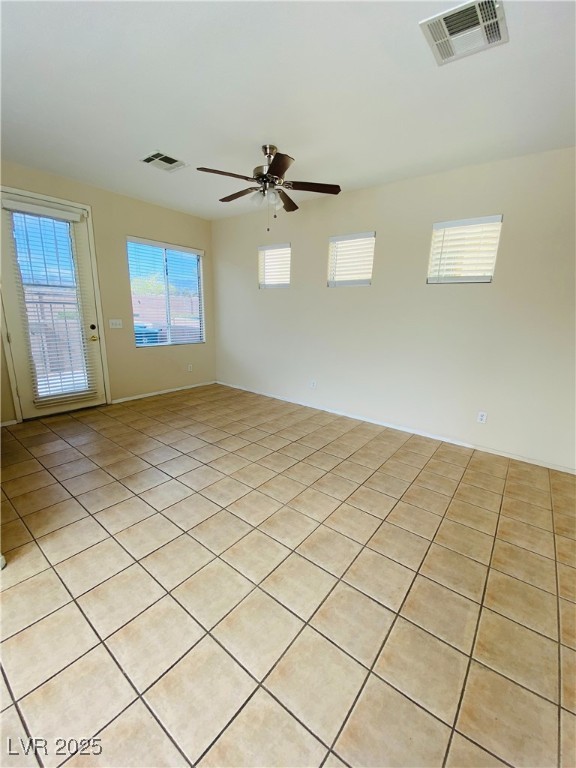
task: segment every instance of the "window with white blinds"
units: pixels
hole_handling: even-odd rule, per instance
[[[291,253],[291,248],[290,244],[263,246],[258,248],[258,276],[260,288],[275,287],[288,287],[290,283]]]
[[[130,238],[127,242],[127,248],[133,311],[134,331],[136,346],[200,343],[204,341],[201,252],[159,243]]]
[[[494,273],[503,215],[497,215],[467,220],[441,222],[433,225],[433,229],[427,283],[482,282],[491,282]]]
[[[340,286],[371,285],[375,244],[375,232],[331,237],[329,243],[328,287]]]
[[[76,247],[87,247],[82,229],[75,229],[82,216],[77,212],[68,212],[3,200],[2,207],[8,211],[13,237],[15,264],[21,289],[21,321],[27,332],[29,363],[34,396],[33,401],[36,406],[49,405],[55,402],[69,402],[94,396],[96,389],[94,369],[95,358],[88,346],[84,326],[83,309],[88,297],[85,293],[88,289],[78,262]]]

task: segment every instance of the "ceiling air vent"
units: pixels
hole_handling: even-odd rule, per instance
[[[455,60],[509,41],[508,32],[502,4],[493,0],[481,0],[477,2],[467,3],[419,23],[439,65]]]
[[[148,156],[141,161],[145,163],[162,170],[172,172],[181,168],[185,167],[186,164],[182,161],[176,159],[159,152],[157,152]]]

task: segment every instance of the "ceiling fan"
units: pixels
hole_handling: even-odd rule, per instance
[[[252,177],[203,167],[196,168],[200,171],[241,179],[258,184],[242,191],[221,198],[219,202],[229,202],[254,192],[261,196],[261,201],[269,201],[277,207],[283,206],[285,211],[290,212],[297,210],[298,206],[288,195],[285,190],[308,191],[335,195],[340,193],[341,189],[339,185],[284,180],[284,175],[295,160],[291,157],[278,151],[274,145],[263,145],[262,150],[266,160],[264,165],[254,168]]]

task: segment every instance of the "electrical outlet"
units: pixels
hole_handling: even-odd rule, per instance
[[[191,364],[188,364],[187,369],[188,372],[193,372],[193,364],[189,363]]]
[[[486,423],[487,419],[487,412],[481,411],[479,411],[478,414],[477,418],[477,422],[482,424]]]
[[[310,380],[309,385],[310,388],[312,389],[316,389],[317,387],[317,381],[315,380]]]

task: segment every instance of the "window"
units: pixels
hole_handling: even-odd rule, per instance
[[[338,286],[371,285],[375,242],[375,232],[365,233],[333,237],[329,239],[328,287]]]
[[[204,341],[204,331],[202,297],[201,253],[193,250],[131,238],[127,243],[128,258],[134,321],[134,331],[136,346],[200,343]]]
[[[290,244],[281,245],[263,246],[258,248],[258,262],[259,288],[272,287],[288,287],[290,283],[291,249]]]
[[[478,282],[491,282],[494,272],[502,221],[502,215],[465,220],[436,223],[433,228],[427,283]]]

